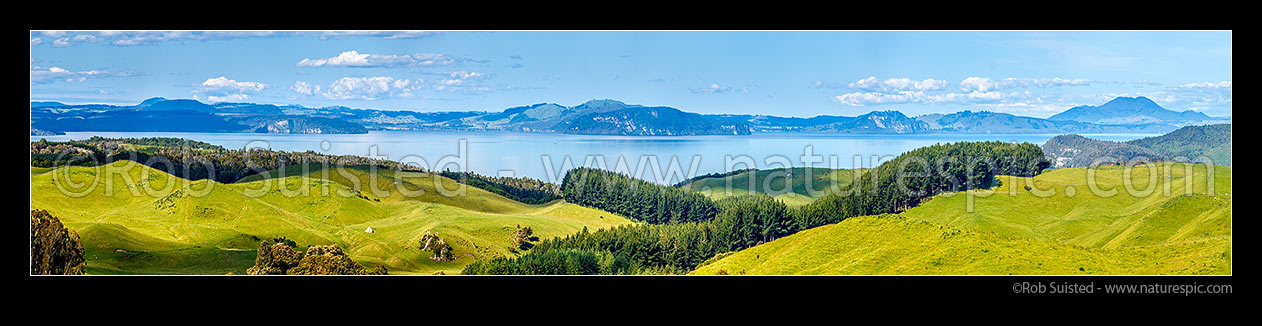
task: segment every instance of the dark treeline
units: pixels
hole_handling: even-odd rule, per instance
[[[607,251],[599,250],[564,249],[545,252],[539,254],[527,255],[511,261],[502,259],[489,261],[479,261],[467,266],[462,274],[469,275],[610,275],[633,274],[634,272],[627,263],[625,259],[615,256]]]
[[[573,263],[559,257],[553,252],[568,252],[563,257],[574,260],[587,260],[586,256],[574,256],[570,251],[590,253],[605,263],[586,263],[582,264],[600,266],[590,274],[686,273],[707,259],[720,253],[744,249],[791,234],[799,230],[792,215],[783,203],[764,194],[727,198],[722,201],[726,208],[710,221],[661,224],[643,224],[627,225],[591,232],[585,231],[573,235],[545,240],[519,258],[496,258],[469,264],[462,274],[534,274],[542,270],[546,274],[553,274]]]
[[[922,201],[941,193],[988,187],[996,185],[995,175],[1034,176],[1050,166],[1050,161],[1045,158],[1040,147],[1029,143],[1016,144],[994,141],[990,142],[963,142],[933,145],[912,150],[878,166],[872,173],[865,174],[858,184],[839,194],[830,194],[795,210],[798,222],[804,229],[835,223],[853,216],[872,215],[900,212],[917,205]]]
[[[831,194],[801,208],[789,209],[781,202],[764,194],[740,196],[721,200],[714,205],[721,211],[711,220],[682,223],[629,225],[545,240],[524,255],[516,258],[498,258],[474,263],[465,268],[465,274],[513,274],[556,273],[573,270],[594,274],[627,273],[684,273],[720,253],[745,249],[807,229],[839,222],[849,217],[900,212],[938,193],[994,186],[996,175],[1034,176],[1049,166],[1038,146],[1026,143],[1020,145],[1001,142],[963,142],[930,146],[911,151],[881,165],[843,194]],[[602,257],[604,264],[588,262],[590,257]],[[569,268],[575,264],[597,268]],[[564,256],[552,252],[568,252]],[[604,201],[606,206],[618,206]],[[574,251],[588,254],[578,256]]]
[[[541,204],[562,198],[560,186],[555,184],[529,178],[495,177],[484,176],[470,172],[441,171],[440,175],[474,187],[482,189],[526,204]]]
[[[745,169],[741,169],[725,172],[717,173],[710,173],[697,176],[687,179],[673,185],[673,187],[682,187],[699,180],[711,178],[724,178],[746,172],[755,171],[759,170],[755,168],[747,168]]]
[[[563,179],[561,190],[565,200],[571,203],[597,208],[621,215],[636,221],[641,221],[653,224],[705,221],[711,219],[718,213],[718,209],[714,203],[703,195],[673,187],[659,185],[615,172],[584,167],[570,170]]]
[[[82,141],[84,143],[93,145],[104,150],[122,150],[128,145],[138,145],[136,149],[137,151],[149,153],[156,153],[162,148],[185,148],[194,150],[227,151],[221,146],[199,141],[180,138],[158,137],[128,138],[106,138],[98,136],[94,136]]]
[[[125,160],[130,160],[173,175],[190,180],[210,179],[223,183],[231,183],[251,175],[288,166],[313,163],[334,166],[375,166],[385,169],[398,169],[410,171],[424,171],[415,167],[403,165],[397,162],[350,155],[329,155],[312,151],[300,152],[275,151],[263,149],[245,149],[231,150],[206,143],[176,138],[106,138],[94,137],[83,141],[51,142],[43,140],[31,143],[31,166],[36,167],[52,167],[68,165],[94,166]]]

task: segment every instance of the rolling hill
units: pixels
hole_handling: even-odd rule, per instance
[[[632,223],[616,214],[557,201],[541,205],[526,205],[468,186],[464,196],[447,197],[438,193],[436,188],[457,189],[461,186],[453,180],[426,174],[409,172],[396,175],[387,171],[370,172],[367,168],[350,168],[344,171],[310,171],[309,178],[297,172],[281,177],[278,171],[271,171],[272,178],[255,177],[228,185],[206,180],[189,182],[133,162],[122,161],[98,167],[31,168],[31,208],[46,209],[82,237],[88,256],[86,271],[90,274],[241,274],[253,263],[259,240],[283,236],[296,241],[301,247],[338,243],[355,259],[367,265],[385,265],[392,274],[432,273],[439,270],[449,274],[480,258],[510,255],[511,237],[518,226],[530,226],[540,238],[561,236],[589,229],[603,228]],[[427,230],[436,233],[453,246],[457,260],[450,262],[435,262],[417,248],[417,241]],[[94,178],[102,179],[96,187],[79,194],[61,192],[59,185],[88,182]],[[420,190],[425,193],[416,197],[404,195]],[[289,172],[301,171],[290,166]]]
[[[1162,243],[1230,237],[1231,167],[1174,163],[1158,163],[1138,166],[1129,170],[1130,187],[1138,191],[1134,194],[1126,190],[1127,168],[1118,166],[1054,169],[1033,178],[1001,177],[1002,185],[990,191],[990,197],[975,196],[972,211],[966,210],[968,197],[941,195],[918,207],[909,210],[903,215],[948,225],[1042,239],[1083,247],[1112,248],[1136,245],[1157,245]],[[1091,190],[1087,182],[1093,178],[1100,183],[1100,193]],[[1055,190],[1054,194],[1041,197],[1045,192]],[[1109,195],[1108,189],[1118,190],[1116,194]],[[1139,192],[1151,188],[1151,195]],[[1211,169],[1213,174],[1212,179],[1206,179]]]
[[[999,234],[965,230],[896,215],[855,217],[839,223],[808,230],[739,252],[721,256],[715,261],[700,266],[690,274],[701,275],[729,274],[754,275],[978,275],[1157,274],[1188,274],[1223,273],[1228,264],[1217,257],[1190,254],[1204,251],[1230,253],[1229,243],[1221,242],[1107,250],[1084,248],[1047,241],[1025,239]]]
[[[1001,177],[1002,184],[996,188],[971,192],[972,198],[959,193],[940,195],[899,215],[859,217],[802,232],[735,253],[724,255],[698,268],[694,273],[765,274],[1231,274],[1231,169],[1214,166],[1211,174],[1205,165],[1173,164],[1167,179],[1161,165],[1142,166],[1130,172],[1131,186],[1143,190],[1156,179],[1152,194],[1137,196],[1127,193],[1123,180],[1128,174],[1120,167],[1055,169],[1032,178]],[[1090,172],[1103,189],[1119,189],[1121,193],[1111,196],[1095,195],[1085,183]],[[1167,180],[1171,186],[1168,195],[1164,190]],[[1149,168],[1156,168],[1159,174],[1149,174]],[[1032,191],[1023,188],[1033,181]],[[1056,190],[1051,196],[1041,191]]]
[[[845,169],[811,168],[808,181],[807,167],[747,171],[728,176],[699,179],[680,185],[681,189],[699,192],[713,200],[754,193],[763,193],[780,200],[789,206],[794,207],[807,204],[824,195],[846,189],[867,169]]]
[[[1207,157],[1215,164],[1231,166],[1232,158],[1232,124],[1216,124],[1201,126],[1187,126],[1161,136],[1145,138],[1129,141],[1130,144],[1147,148],[1171,157],[1182,157],[1195,160],[1203,156]]]

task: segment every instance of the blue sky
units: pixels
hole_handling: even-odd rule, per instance
[[[310,31],[31,31],[31,100],[82,103],[134,104],[149,97],[194,98],[208,103],[222,101],[427,111],[474,110],[496,111],[545,101],[570,106],[594,99],[615,99],[634,104],[670,106],[698,113],[770,114],[784,116],[857,115],[876,110],[898,110],[911,115],[981,109],[1043,118],[1077,105],[1098,105],[1118,96],[1147,96],[1170,110],[1198,110],[1212,116],[1231,116],[1232,47],[1230,31],[1103,31],[1099,32],[995,31],[362,31],[336,32]]]

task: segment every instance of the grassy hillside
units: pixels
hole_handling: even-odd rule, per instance
[[[291,167],[284,178],[273,170],[268,179],[256,177],[229,185],[206,180],[190,182],[130,161],[123,161],[100,167],[64,167],[52,170],[32,168],[31,207],[47,210],[81,235],[88,252],[87,272],[93,274],[206,274],[241,273],[253,263],[258,240],[281,236],[294,240],[301,246],[338,243],[356,260],[368,265],[385,264],[392,274],[443,271],[451,275],[475,259],[506,255],[517,225],[530,226],[540,238],[556,237],[580,231],[631,223],[618,215],[557,201],[541,205],[526,205],[473,187],[466,187],[464,196],[447,197],[437,193],[435,186],[456,190],[460,185],[453,180],[421,173],[395,173],[389,170],[372,173],[366,168],[350,168],[344,171],[310,171],[310,178],[302,176],[301,167]],[[452,262],[434,262],[417,249],[417,241],[425,231],[433,231],[453,246],[457,259]],[[83,183],[101,175],[99,186],[81,196],[61,192],[53,176],[69,174],[71,183]],[[404,192],[425,191],[421,196],[404,196]],[[380,191],[371,190],[374,183]]]
[[[844,190],[853,182],[857,174],[861,174],[867,169],[841,169],[813,168],[808,181],[806,168],[800,167],[750,171],[720,178],[706,178],[683,185],[681,189],[696,191],[714,200],[754,193],[766,193],[790,206],[799,206],[807,204],[825,194],[835,192],[834,188]],[[815,194],[808,190],[808,184],[815,190]]]
[[[1112,250],[1079,247],[988,232],[969,231],[897,215],[853,217],[839,223],[812,229],[729,255],[698,268],[692,274],[710,275],[722,272],[729,274],[771,274],[775,275],[806,274],[844,275],[849,274],[951,274],[955,275],[978,274],[986,275],[1067,274],[1199,274],[1228,272],[1230,242],[1214,241]],[[1226,257],[1198,255],[1204,251],[1224,252]]]
[[[1214,165],[1212,175],[1204,165],[1172,164],[1167,180],[1161,164],[1157,164],[1156,187],[1151,195],[1129,195],[1122,180],[1129,177],[1133,188],[1144,190],[1152,179],[1147,165],[1132,170],[1128,176],[1121,167],[1102,167],[1090,172],[1104,190],[1117,188],[1120,193],[1110,196],[1094,194],[1087,184],[1088,168],[1056,169],[1032,178],[1001,177],[1002,186],[974,192],[972,211],[968,211],[968,197],[961,193],[941,195],[900,215],[855,218],[802,232],[726,256],[696,269],[695,274],[736,273],[758,274],[1231,274],[1231,168]],[[1040,197],[1031,192],[1055,190],[1055,195]],[[1169,180],[1170,193],[1163,191]],[[1034,188],[1024,189],[1031,180]],[[1184,168],[1193,167],[1190,175]]]
[[[1141,165],[1129,171],[1133,189],[1143,190],[1153,185],[1152,194],[1129,193],[1122,181],[1126,175],[1124,167],[1072,168],[1051,170],[1033,178],[1001,177],[1002,185],[988,190],[976,191],[972,211],[966,210],[968,197],[958,194],[941,195],[926,203],[905,212],[906,216],[953,226],[1049,240],[1077,246],[1112,248],[1211,238],[1229,237],[1231,228],[1231,167],[1213,166],[1212,193],[1209,189],[1207,166],[1173,163],[1168,174],[1164,172],[1166,164]],[[1102,190],[1116,189],[1117,193],[1111,196],[1091,191],[1088,184],[1088,171],[1092,171]],[[1036,192],[1054,190],[1056,194],[1045,197],[1036,196]],[[1156,169],[1155,183],[1152,177],[1150,167]],[[1025,190],[1032,180],[1034,189]],[[1170,191],[1167,195],[1164,189],[1168,183]],[[1187,181],[1191,181],[1192,188],[1187,188]],[[1193,171],[1189,178],[1187,166]]]

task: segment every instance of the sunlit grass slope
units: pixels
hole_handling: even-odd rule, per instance
[[[1111,167],[1055,169],[1032,178],[1001,177],[1002,185],[988,190],[974,191],[972,210],[968,209],[968,195],[961,193],[942,195],[906,212],[906,216],[958,227],[1049,240],[1077,246],[1112,248],[1231,237],[1231,167],[1163,163],[1138,166],[1134,168]],[[1090,181],[1095,180],[1098,191],[1091,190]]]
[[[374,171],[360,167],[337,170],[312,170],[307,178],[300,172],[280,175],[272,170],[269,178],[253,178],[229,185],[205,180],[190,182],[127,160],[102,167],[64,167],[49,171],[32,169],[31,207],[45,209],[81,235],[88,252],[87,271],[91,273],[158,274],[206,274],[241,273],[252,265],[259,240],[284,235],[303,246],[338,243],[356,260],[369,265],[385,264],[392,274],[405,273],[458,272],[464,265],[481,258],[509,255],[510,238],[518,226],[530,226],[541,239],[579,232],[582,228],[596,229],[631,223],[626,219],[611,213],[558,201],[541,205],[527,205],[472,187],[464,187],[464,195],[444,196],[433,187],[456,190],[461,186],[453,180],[422,173],[399,173],[388,170]],[[426,231],[435,232],[453,246],[457,259],[452,262],[435,262],[417,248],[417,241]],[[60,191],[53,176],[61,175],[60,184],[86,183],[99,175],[101,180],[95,188],[81,194]]]
[[[761,275],[819,274],[834,275],[863,274],[904,274],[917,275],[940,274],[958,275],[1095,274],[1213,274],[1229,272],[1229,243],[1221,241],[1187,242],[1153,246],[1112,249],[1078,247],[1054,242],[988,232],[970,231],[897,215],[856,217],[834,224],[808,230],[726,256],[712,263],[701,266],[692,274],[710,275],[719,273]],[[1201,254],[1205,252],[1219,252],[1221,256]]]
[[[807,168],[799,167],[751,171],[721,178],[706,178],[692,182],[680,188],[696,191],[714,200],[735,196],[757,193],[768,194],[790,206],[799,206],[811,203],[817,198],[826,194],[846,189],[866,169],[842,169],[810,168],[810,174],[808,179]]]
[[[971,211],[968,193],[942,194],[900,215],[852,218],[836,224],[816,228],[729,255],[694,271],[699,274],[729,273],[770,274],[1231,274],[1231,168],[1222,166],[1189,165],[1163,164],[1144,165],[1128,170],[1118,167],[1054,169],[1032,178],[1001,177],[1002,186],[973,192]],[[1103,193],[1091,191],[1091,179]]]

